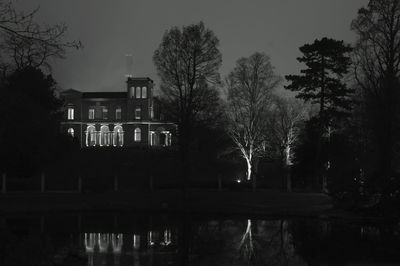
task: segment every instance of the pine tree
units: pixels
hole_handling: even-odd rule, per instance
[[[349,73],[349,68],[351,63],[349,54],[353,49],[349,46],[345,45],[343,41],[339,41],[332,39],[324,38],[320,40],[315,40],[313,44],[306,44],[299,49],[304,55],[296,60],[307,65],[308,68],[301,70],[301,75],[289,75],[285,78],[292,83],[284,87],[298,93],[296,97],[319,105],[319,118],[325,127],[332,119],[340,117],[347,116],[351,107],[351,99],[349,96],[353,93],[352,89],[348,88],[343,80],[344,76]]]
[[[320,40],[316,40],[311,44],[306,44],[299,49],[304,55],[297,59],[300,63],[304,63],[307,67],[301,71],[301,75],[289,75],[285,77],[290,83],[285,88],[299,93],[295,96],[309,102],[319,105],[319,115],[311,120],[316,122],[318,132],[314,165],[314,185],[322,188],[324,192],[327,188],[327,183],[326,172],[329,162],[322,158],[327,158],[326,154],[323,156],[322,150],[325,131],[329,132],[334,121],[344,117],[349,116],[352,103],[351,94],[353,93],[353,89],[348,88],[344,80],[345,75],[348,74],[351,62],[349,54],[352,50],[351,46],[345,45],[343,41],[339,41],[332,39],[324,38]]]

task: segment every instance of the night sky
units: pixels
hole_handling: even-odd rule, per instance
[[[257,51],[269,54],[278,74],[282,75],[298,73],[300,66],[295,59],[300,55],[298,47],[304,44],[313,42],[316,38],[327,37],[342,39],[351,44],[356,38],[350,29],[350,23],[357,15],[357,10],[369,2],[365,0],[203,0],[199,1],[187,0],[120,0],[116,1],[104,0],[17,0],[16,5],[19,9],[28,10],[41,6],[37,17],[38,21],[47,23],[64,22],[69,26],[69,38],[81,40],[85,48],[81,50],[69,50],[66,60],[58,60],[53,63],[53,74],[62,89],[72,88],[84,91],[125,91],[125,54],[134,54],[134,76],[147,76],[159,83],[155,67],[152,60],[153,53],[158,46],[165,31],[172,26],[180,26],[203,21],[208,28],[212,29],[220,40],[220,49],[223,55],[223,64],[220,72],[224,77],[233,67],[238,57],[247,56]]]

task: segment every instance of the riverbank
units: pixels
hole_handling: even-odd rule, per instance
[[[327,195],[318,193],[286,193],[269,190],[250,191],[206,190],[200,190],[192,189],[187,191],[183,205],[183,195],[180,190],[172,189],[171,190],[114,192],[82,194],[73,192],[67,193],[57,193],[53,192],[41,193],[10,193],[0,196],[0,213],[19,213],[42,212],[77,211],[129,211],[176,212],[203,213],[253,215],[318,215],[332,209],[332,201]]]

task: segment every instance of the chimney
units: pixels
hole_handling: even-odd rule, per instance
[[[125,77],[128,78],[133,77],[133,58],[132,54],[127,54],[125,55],[126,59],[126,64]]]

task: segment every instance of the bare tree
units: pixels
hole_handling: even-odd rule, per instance
[[[251,180],[254,161],[264,151],[264,147],[267,122],[268,109],[272,90],[280,84],[281,78],[275,74],[269,58],[265,53],[255,53],[247,58],[242,58],[237,61],[235,67],[226,79],[227,87],[228,100],[227,114],[229,122],[228,132],[245,160],[247,165],[247,180]]]
[[[48,68],[50,67],[48,59],[53,58],[64,58],[66,49],[69,48],[81,48],[82,44],[78,41],[64,41],[67,31],[67,27],[65,24],[47,25],[41,25],[34,20],[39,10],[38,8],[28,13],[18,12],[13,5],[11,1],[7,2],[0,0],[0,35],[2,39],[0,44],[1,54],[1,65],[3,69],[3,74],[9,67],[20,69],[27,67],[37,67],[44,66]]]
[[[222,56],[218,48],[219,41],[213,32],[201,22],[180,28],[174,27],[166,31],[159,46],[154,54],[153,59],[161,79],[161,85],[162,99],[165,104],[166,111],[171,115],[173,120],[178,123],[178,132],[180,153],[183,164],[183,186],[185,190],[185,176],[188,175],[189,165],[189,156],[190,146],[193,142],[193,129],[197,122],[207,120],[216,109],[214,107],[218,105],[219,97],[217,87],[220,82],[220,76],[218,71],[222,61]]]
[[[358,16],[352,23],[352,29],[358,34],[358,38],[355,49],[354,55],[355,77],[362,92],[360,95],[364,97],[364,101],[366,106],[366,115],[370,129],[375,138],[373,141],[378,150],[378,157],[376,169],[381,177],[381,184],[387,188],[391,187],[388,183],[394,170],[395,164],[394,162],[396,154],[393,148],[399,141],[398,134],[400,122],[399,112],[400,88],[400,0],[370,0],[368,6],[359,10]]]
[[[284,183],[288,192],[291,192],[291,168],[294,153],[293,152],[293,147],[297,141],[302,124],[308,118],[309,108],[304,103],[294,98],[277,96],[273,98],[271,112],[268,121],[268,139],[270,144],[277,152],[281,163],[285,178]]]

